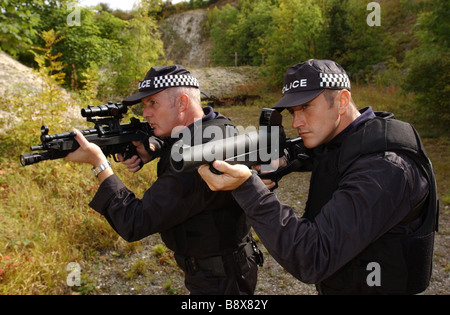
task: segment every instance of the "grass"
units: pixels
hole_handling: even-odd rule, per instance
[[[0,96],[1,109],[16,114],[18,121],[0,135],[0,237],[0,294],[67,294],[76,289],[86,293],[91,285],[87,280],[84,288],[70,288],[66,282],[68,274],[66,269],[69,263],[76,262],[83,266],[88,261],[95,260],[100,252],[115,248],[119,237],[101,215],[90,209],[88,205],[98,188],[98,182],[91,174],[89,166],[68,163],[64,160],[48,161],[25,167],[20,166],[18,155],[29,152],[29,146],[38,144],[41,124],[45,122],[53,129],[52,133],[67,130],[80,124],[80,121],[69,121],[62,119],[65,108],[63,98],[56,102],[36,108],[37,104],[45,104],[46,92],[27,98],[10,95]],[[138,196],[144,194],[144,188],[156,179],[156,167],[154,163],[150,167],[136,176],[129,176],[126,170],[118,164],[114,166],[115,171]],[[0,121],[0,129],[11,122],[9,118]]]
[[[118,236],[102,216],[90,209],[88,205],[98,188],[97,180],[92,177],[89,166],[66,163],[64,160],[48,161],[26,167],[20,167],[18,156],[28,151],[28,147],[38,141],[40,125],[43,121],[56,128],[55,132],[63,131],[79,123],[61,119],[64,108],[56,106],[46,116],[34,107],[41,102],[45,95],[38,95],[33,99],[15,98],[11,96],[0,97],[3,111],[14,111],[22,123],[13,124],[5,134],[0,134],[0,255],[0,294],[70,294],[74,291],[81,293],[91,293],[95,285],[88,279],[82,278],[82,288],[70,288],[66,282],[68,274],[67,265],[72,262],[79,263],[83,267],[100,260],[101,253],[110,250],[118,251],[120,255],[126,255],[126,251],[135,251],[138,245],[123,245]],[[409,98],[393,90],[378,90],[368,87],[356,87],[353,92],[356,102],[360,107],[371,105],[377,110],[388,110],[398,114],[401,119],[417,119],[408,106]],[[450,152],[447,137],[443,137],[423,140],[435,167],[441,200],[450,204],[449,179],[449,162]],[[270,107],[280,98],[277,93],[265,92],[261,98],[245,106],[232,106],[216,109],[233,118],[236,124],[246,127],[250,125],[257,126],[260,112],[262,107]],[[115,164],[114,170],[130,189],[140,197],[156,178],[156,163],[134,176],[130,176],[122,166]],[[174,266],[174,259],[163,245],[153,248],[155,256],[159,257],[159,264]],[[138,260],[126,277],[134,277],[147,274],[147,264]],[[169,277],[164,287],[169,295],[177,293]],[[285,115],[285,126],[289,136],[295,136],[290,127],[291,122],[289,115]],[[4,127],[9,121],[0,119],[0,128]]]

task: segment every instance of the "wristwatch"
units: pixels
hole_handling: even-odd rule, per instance
[[[92,171],[92,172],[96,178],[99,174],[107,169],[111,167],[111,163],[108,161],[106,163],[102,164],[99,166],[95,168],[93,166]]]

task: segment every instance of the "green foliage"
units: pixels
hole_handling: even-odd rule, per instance
[[[242,0],[240,11],[238,17],[237,32],[237,50],[239,54],[246,57],[244,60],[247,65],[260,66],[262,62],[262,56],[267,57],[267,52],[261,47],[265,38],[267,38],[272,30],[269,26],[273,23],[273,10],[276,8],[275,1],[271,0],[260,0],[256,1],[252,0]]]
[[[367,3],[356,0],[349,0],[348,4],[349,15],[348,15],[351,31],[348,35],[350,39],[344,47],[344,56],[340,61],[345,69],[354,76],[360,71],[367,71],[367,67],[375,65],[387,59],[391,52],[392,43],[391,38],[384,30],[383,22],[381,26],[371,27],[367,26],[367,17],[369,13],[367,10]],[[383,14],[390,14],[386,12]],[[360,74],[360,78],[363,78]]]
[[[43,39],[45,43],[45,47],[31,47],[35,50],[43,52],[40,54],[34,51],[31,51],[34,55],[39,68],[39,72],[43,78],[47,79],[51,85],[55,84],[58,85],[62,85],[64,82],[65,75],[62,71],[65,66],[62,62],[57,60],[59,58],[63,55],[60,52],[53,55],[53,49],[55,45],[63,39],[63,37],[58,37],[58,33],[53,30],[46,31],[38,35]]]
[[[448,19],[450,15],[450,3],[445,0],[434,0],[429,3],[429,10],[425,10],[420,14],[415,31],[415,35],[419,41],[420,45],[408,53],[405,62],[406,67],[408,69],[404,83],[404,87],[408,91],[414,92],[416,97],[417,113],[423,117],[430,124],[438,127],[437,130],[440,133],[444,132],[448,134],[448,126],[450,122],[450,43],[448,37],[450,30]]]
[[[17,95],[0,94],[0,110],[9,114],[7,119],[0,119],[0,177],[0,294],[69,294],[74,290],[80,293],[89,293],[96,287],[83,271],[81,288],[69,288],[66,282],[68,274],[66,268],[69,263],[76,262],[80,264],[83,270],[97,260],[100,251],[113,250],[118,237],[103,217],[89,208],[88,204],[98,189],[98,181],[91,175],[89,166],[69,163],[64,160],[47,161],[27,167],[21,167],[19,163],[19,155],[28,152],[28,148],[39,143],[40,129],[43,124],[48,124],[52,133],[68,131],[74,127],[85,128],[87,124],[78,111],[88,105],[79,99],[70,97],[57,88],[53,90],[44,85],[41,91]],[[114,170],[133,191],[142,195],[144,190],[156,179],[156,168],[153,164],[148,166],[144,172],[132,176],[122,167],[115,163]],[[66,109],[69,105],[75,109],[77,120]],[[136,274],[141,269],[136,265]]]
[[[80,96],[83,100],[84,101],[90,104],[95,105],[96,101],[98,103],[97,97],[98,93],[98,87],[99,83],[98,82],[99,80],[98,69],[94,66],[82,73],[82,78],[81,82],[84,86],[84,87],[80,92]]]
[[[272,0],[241,0],[238,8],[232,6],[228,4],[221,9],[215,8],[211,11],[209,11],[208,22],[210,26],[211,40],[214,43],[211,54],[214,65],[231,66],[235,64],[235,53],[237,53],[239,58],[239,65],[253,65],[258,66],[262,63],[264,52],[261,51],[262,43],[271,31],[273,11],[276,7],[276,1]]]
[[[116,60],[105,65],[103,65],[107,74],[100,80],[99,89],[99,94],[105,98],[110,99],[111,97],[119,95],[126,96],[136,90],[136,83],[143,78],[148,70],[158,62],[163,55],[163,44],[160,37],[156,20],[151,14],[152,10],[156,9],[148,3],[142,1],[135,14],[135,18],[127,22],[124,28],[120,28],[121,36],[121,46],[119,50],[120,54]]]
[[[343,66],[356,84],[365,83],[375,84],[379,87],[403,87],[405,91],[415,93],[415,102],[409,105],[410,109],[425,118],[433,125],[448,126],[450,117],[450,98],[449,77],[450,53],[448,36],[450,29],[448,21],[450,14],[450,2],[445,0],[396,0],[380,2],[381,10],[381,26],[369,26],[367,20],[372,11],[368,10],[368,2],[357,0],[322,0],[318,1],[302,0],[240,0],[236,6],[227,5],[220,10],[216,8],[209,12],[209,28],[213,44],[212,59],[215,65],[234,66],[234,53],[238,52],[239,64],[253,65],[258,66],[265,62],[261,68],[261,74],[268,86],[276,89],[281,86],[283,75],[288,67],[311,58],[335,60]]]
[[[234,65],[234,52],[238,53],[240,64],[259,65],[265,60],[265,66],[262,73],[271,86],[280,86],[282,79],[282,74],[289,66],[311,58],[321,58],[334,59],[343,65],[355,77],[365,79],[367,72],[373,70],[369,67],[386,60],[393,51],[393,42],[391,36],[386,36],[385,27],[368,27],[367,22],[367,4],[357,0],[347,0],[343,1],[331,0],[318,1],[302,0],[289,1],[283,0],[259,0],[255,1],[241,0],[238,7],[226,6],[220,10],[216,8],[210,14],[211,39],[214,44],[212,51],[212,59],[216,65]]]
[[[12,0],[0,0],[0,39],[1,37],[0,48],[15,56],[21,51],[29,48],[36,36],[37,32],[36,28],[40,21],[40,15],[32,10],[35,5],[43,5],[43,0],[28,0],[24,1]]]
[[[142,73],[157,63],[163,55],[163,45],[159,36],[156,17],[161,12],[162,0],[140,1],[132,15],[120,15],[104,6],[100,6],[96,8],[72,7],[75,1],[61,0],[33,1],[14,1],[0,0],[0,9],[7,13],[0,15],[0,34],[2,35],[1,48],[19,56],[20,60],[26,64],[31,65],[36,57],[30,50],[30,46],[39,47],[45,47],[46,41],[37,35],[52,30],[64,39],[53,45],[52,52],[65,67],[61,70],[66,74],[64,86],[76,91],[83,89],[86,82],[85,74],[90,73],[92,79],[92,69],[98,70],[102,75],[98,75],[99,84],[97,91],[100,98],[124,97],[134,88],[137,80],[142,78]],[[69,17],[79,12],[80,26],[68,24]],[[124,16],[124,20],[114,15]]]
[[[229,5],[227,5],[220,10],[216,8],[209,12],[208,19],[211,26],[211,39],[214,44],[211,51],[211,58],[215,65],[223,65],[227,66],[234,65],[234,58],[232,54],[237,51],[236,38],[235,26],[238,20],[238,9]]]
[[[291,66],[297,63],[317,56],[317,49],[316,45],[317,39],[323,30],[323,22],[322,13],[319,6],[314,1],[306,0],[296,0],[292,1],[286,0],[281,0],[278,8],[273,11],[273,32],[265,39],[263,48],[267,53],[266,76],[271,84],[279,86],[282,82],[282,74]]]
[[[192,9],[197,9],[206,7],[219,1],[217,0],[189,0],[189,8]]]
[[[66,22],[62,26],[53,26],[61,29],[61,33],[65,36],[65,40],[59,44],[57,48],[64,56],[64,62],[70,66],[65,69],[68,76],[74,82],[75,86],[71,86],[75,89],[81,83],[77,80],[81,73],[92,67],[96,67],[100,68],[105,65],[116,62],[121,54],[123,41],[120,37],[121,33],[119,30],[123,29],[127,22],[116,18],[106,12],[100,12],[99,14],[87,9],[81,9],[81,27],[69,26]]]

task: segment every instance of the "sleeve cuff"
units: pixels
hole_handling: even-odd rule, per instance
[[[265,195],[270,193],[270,192],[261,180],[257,175],[253,174],[246,182],[231,193],[235,199],[244,211],[247,213],[251,212],[251,209],[256,205],[254,204],[259,204],[258,200],[259,200],[261,196]]]
[[[115,174],[105,180],[100,186],[97,192],[92,200],[89,204],[91,208],[103,215],[110,202],[121,190],[126,189],[125,185],[122,182]]]

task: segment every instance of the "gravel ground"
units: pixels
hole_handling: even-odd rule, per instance
[[[92,266],[88,266],[89,281],[93,287],[91,294],[107,294],[120,295],[137,294],[150,295],[189,294],[184,285],[183,273],[176,267],[172,253],[168,250],[162,254],[157,249],[162,247],[160,238],[157,234],[146,239],[130,249],[124,241],[118,241],[117,250],[106,252]],[[259,271],[257,288],[255,294],[260,295],[316,295],[315,285],[307,285],[297,280],[283,269],[268,253],[266,249],[259,243],[265,257],[265,264]],[[440,231],[436,236],[433,274],[431,284],[424,294],[428,295],[450,294],[449,254],[450,222],[447,205],[441,209]],[[280,187],[276,193],[281,201],[294,207],[300,216],[305,206],[309,184],[309,174],[291,174],[282,181]]]

